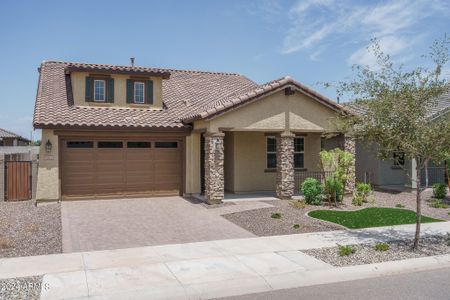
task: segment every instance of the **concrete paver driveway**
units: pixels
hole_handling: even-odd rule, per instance
[[[63,252],[72,252],[126,248],[165,244],[182,243],[235,238],[253,237],[253,234],[230,222],[199,204],[193,204],[180,197],[165,197],[161,198],[129,199],[106,200],[63,201],[61,206],[62,212]]]

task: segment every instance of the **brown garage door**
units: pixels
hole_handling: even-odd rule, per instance
[[[181,179],[181,145],[179,140],[97,140],[77,138],[76,140],[62,140],[62,190],[63,198],[103,198],[149,196],[162,195],[180,195]]]

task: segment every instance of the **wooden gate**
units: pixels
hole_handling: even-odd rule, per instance
[[[16,200],[26,200],[31,199],[31,192],[32,178],[31,174],[32,166],[32,161],[5,161],[5,200],[11,201]]]

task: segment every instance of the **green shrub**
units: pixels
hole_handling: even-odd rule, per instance
[[[375,250],[378,251],[386,251],[390,249],[390,248],[389,244],[385,243],[377,243],[375,246]]]
[[[405,208],[405,205],[404,205],[400,203],[399,203],[395,205],[395,207],[400,208]]]
[[[364,203],[368,203],[368,198],[372,191],[370,184],[362,183],[357,183],[355,191],[353,196],[352,203],[353,204],[359,206],[360,206]]]
[[[447,233],[445,239],[447,246],[450,246],[450,233]]]
[[[339,245],[338,243],[338,252],[340,256],[349,256],[351,254],[355,253],[356,251],[352,246],[346,245]]]
[[[343,183],[334,175],[330,175],[332,176],[327,177],[325,182],[324,189],[327,196],[330,202],[338,202],[342,201],[343,191]]]
[[[280,219],[281,218],[281,214],[277,212],[278,213],[273,213],[271,214],[271,218],[276,219]]]
[[[447,187],[445,184],[441,183],[435,183],[437,184],[433,184],[432,188],[433,190],[433,194],[435,198],[439,199],[443,199],[446,197],[447,191]]]
[[[448,204],[444,203],[443,202],[441,199],[433,199],[429,204],[430,207],[437,208],[441,208],[445,209],[450,207]]]
[[[362,205],[365,201],[364,202],[364,198],[363,196],[356,193],[355,193],[352,200],[352,204],[358,206],[362,206]]]
[[[305,200],[292,200],[288,202],[290,203],[289,204],[293,207],[298,209],[302,209],[306,207],[307,204]]]
[[[305,198],[306,203],[309,204],[316,205],[320,205],[322,200],[323,190],[321,184],[317,179],[313,178],[306,178],[304,182],[302,183],[301,190]]]
[[[298,224],[294,224],[293,227],[295,229],[299,229],[300,227],[300,225]]]

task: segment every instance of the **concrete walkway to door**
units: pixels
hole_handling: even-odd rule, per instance
[[[61,206],[62,212],[63,252],[72,252],[115,249],[179,243],[183,243],[238,238],[254,237],[254,235],[199,204],[193,204],[180,197],[162,197],[159,198],[100,200],[74,201],[63,201]]]

